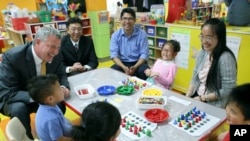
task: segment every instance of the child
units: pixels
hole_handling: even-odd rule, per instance
[[[71,141],[71,138],[69,137],[72,126],[69,122],[63,115],[63,114],[57,104],[58,103],[64,100],[64,95],[60,86],[57,75],[51,74],[47,74],[49,75],[43,75],[37,76],[31,79],[28,84],[28,88],[30,96],[35,102],[39,103],[39,107],[36,114],[35,121],[36,132],[37,132],[40,139],[40,140],[45,141]]]
[[[74,141],[115,141],[117,137],[120,133],[120,130],[121,116],[118,110],[112,105],[106,102],[97,102],[89,105],[83,110],[81,118],[81,124],[77,126],[73,126],[71,133],[71,137],[72,137]]]
[[[226,107],[226,116],[228,124],[235,125],[243,124],[244,125],[250,125],[250,107],[250,83],[248,83],[236,87],[233,89],[229,96]],[[218,141],[230,141],[230,138],[229,131],[228,131],[221,133],[218,137]]]
[[[169,90],[174,80],[176,72],[177,72],[177,66],[175,63],[175,57],[180,50],[180,45],[178,41],[174,40],[170,40],[166,42],[165,42],[161,51],[161,58],[156,60],[156,61],[151,69],[146,69],[145,72],[146,76],[153,79],[155,84],[163,87]]]

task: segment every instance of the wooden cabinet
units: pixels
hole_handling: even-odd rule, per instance
[[[61,35],[65,35],[67,34],[66,29],[66,25],[67,21],[65,20],[61,21],[46,22],[42,23],[25,23],[25,30],[27,37],[29,41],[32,41],[35,35],[39,28],[44,27],[46,26],[51,27],[58,29],[61,34]],[[82,21],[83,28],[82,31],[83,35],[88,36],[92,36],[91,25],[90,19],[88,18],[83,18]]]

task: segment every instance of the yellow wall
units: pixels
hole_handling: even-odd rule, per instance
[[[190,83],[193,71],[195,64],[195,59],[193,56],[193,49],[200,50],[201,48],[201,44],[199,38],[198,40],[198,36],[200,33],[200,26],[194,26],[174,24],[169,24],[168,27],[168,37],[171,37],[171,32],[172,34],[173,30],[186,31],[190,33],[190,45],[188,61],[188,68],[186,69],[182,68],[178,68],[178,69],[173,87],[175,89],[182,92],[186,93]],[[249,43],[250,39],[250,27],[227,27],[227,36],[241,37],[241,41],[237,61],[238,65],[237,84],[238,85],[245,83],[250,83],[250,66],[248,62],[249,55],[250,51]],[[237,30],[234,29],[237,28]]]
[[[86,4],[86,7],[87,11],[98,11],[107,10],[107,7],[106,0],[85,0]]]
[[[30,11],[34,11],[38,10],[36,8],[36,0],[30,0],[26,1],[22,0],[1,0],[0,9],[1,10],[6,9],[6,8],[8,4],[8,3],[12,2],[13,3],[17,6],[22,9],[22,8],[26,8]],[[0,17],[0,25],[3,25],[3,16],[1,12]]]

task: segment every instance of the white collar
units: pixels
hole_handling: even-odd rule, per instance
[[[32,53],[34,60],[35,64],[37,65],[41,64],[43,60],[38,57],[34,49],[34,46],[32,44]]]
[[[75,42],[70,38],[71,41],[74,46],[75,44],[79,45],[78,42],[79,44],[79,40],[76,42]]]

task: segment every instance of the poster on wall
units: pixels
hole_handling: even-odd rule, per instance
[[[238,59],[238,54],[241,42],[241,38],[240,37],[232,36],[227,36],[227,46],[231,49],[234,54],[236,59]]]
[[[99,24],[102,24],[110,22],[109,21],[109,12],[107,11],[102,11],[98,13],[98,19],[99,17],[98,21],[99,19]]]
[[[63,15],[67,15],[67,11],[68,7],[67,6],[67,1],[69,0],[46,0],[46,5],[48,10],[52,12],[54,15],[58,15],[62,14]]]
[[[155,24],[165,24],[165,8],[163,4],[153,4],[150,9],[150,21],[154,21],[153,20],[157,23]]]
[[[172,30],[171,39],[175,39],[175,40],[179,41],[181,48],[181,49],[177,56],[176,57],[176,62],[177,66],[185,69],[188,69],[188,61],[190,46],[190,30],[176,29],[174,29]]]

